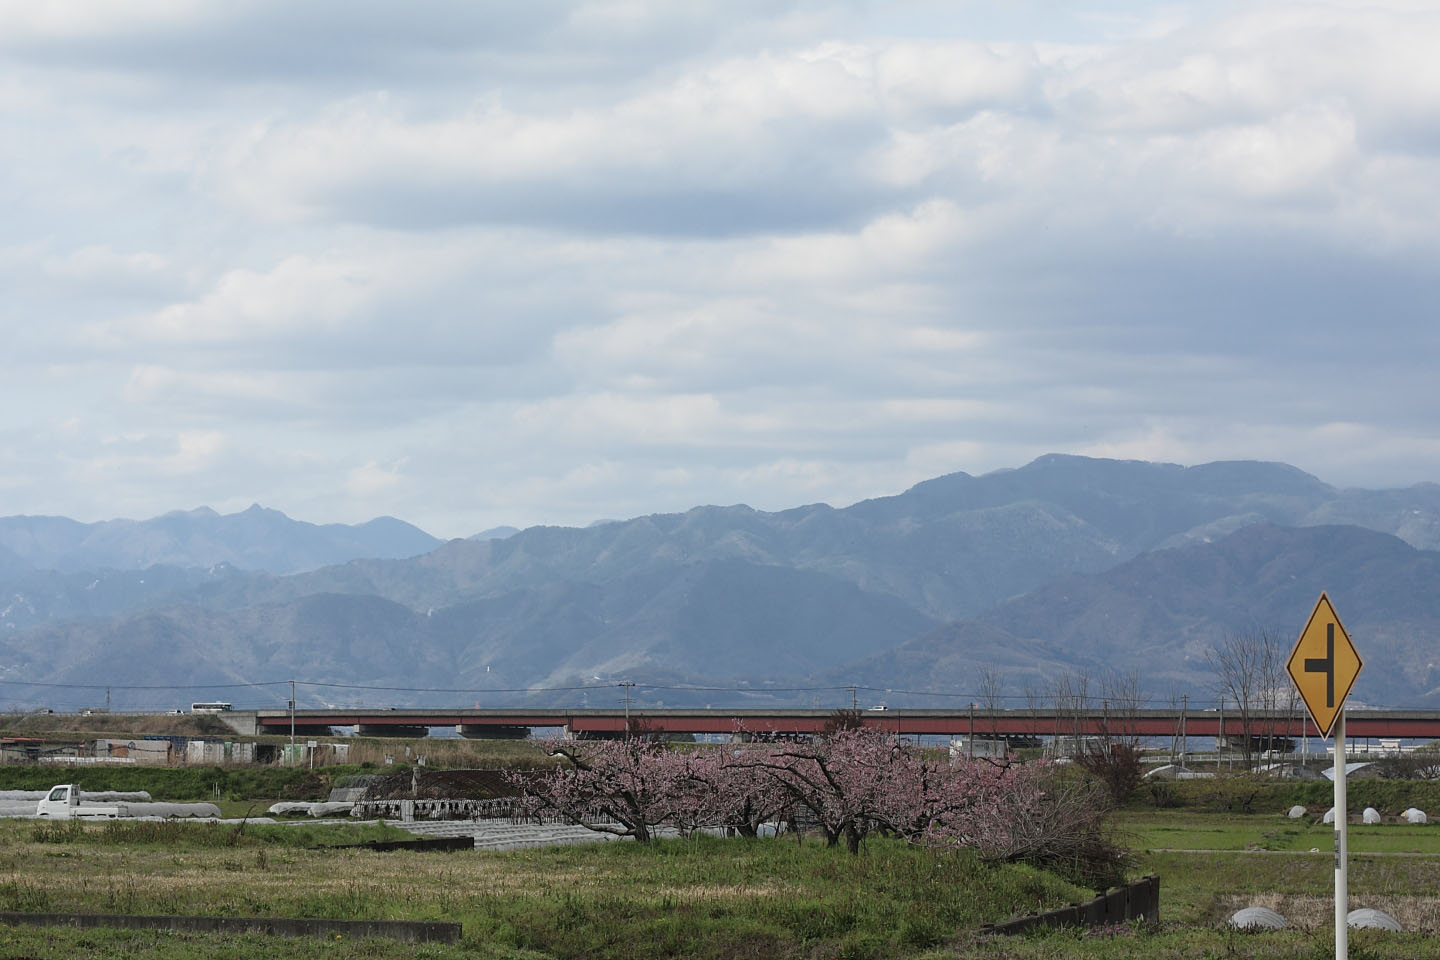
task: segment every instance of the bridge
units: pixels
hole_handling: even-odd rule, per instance
[[[512,738],[525,736],[533,728],[562,728],[571,735],[600,737],[624,734],[627,717],[654,732],[685,734],[730,734],[744,732],[760,736],[803,736],[822,732],[835,715],[832,709],[708,709],[690,708],[640,709],[504,708],[410,708],[406,707],[232,711],[217,715],[241,735],[288,734],[293,724],[296,732],[314,736],[335,727],[354,727],[363,735],[424,736],[433,728],[453,728],[469,738]],[[1234,710],[988,709],[961,708],[860,710],[863,725],[905,735],[989,736],[1034,738],[1088,736],[1169,737],[1179,735],[1206,737],[1241,736],[1241,716]],[[1440,711],[1350,709],[1346,713],[1347,738],[1440,739]],[[1296,738],[1321,736],[1307,715],[1253,710],[1249,717],[1249,735]]]

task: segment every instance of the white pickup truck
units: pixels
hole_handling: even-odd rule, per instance
[[[81,803],[81,790],[74,784],[60,784],[52,787],[45,796],[38,801],[35,813],[37,817],[57,819],[112,819],[129,816],[128,805],[121,804]]]

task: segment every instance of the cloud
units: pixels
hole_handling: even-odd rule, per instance
[[[1097,0],[1084,6],[787,2],[453,4],[432,0],[402,10],[331,3],[215,5],[154,0],[116,10],[0,1],[0,317],[13,359],[0,429],[17,465],[0,478],[15,505],[96,518],[96,488],[129,513],[262,501],[316,521],[392,513],[455,536],[503,523],[570,522],[734,500],[770,507],[889,493],[936,473],[1012,466],[1051,450],[1176,459],[1283,458],[1341,483],[1435,478],[1435,257],[1440,240],[1439,69],[1440,18],[1431,5],[1281,2],[1210,5]]]
[[[113,477],[118,474],[151,473],[166,477],[181,477],[199,474],[213,467],[227,451],[228,439],[222,431],[185,431],[173,437],[173,449],[163,449],[167,444],[143,434],[108,439],[105,445],[115,452],[94,459],[84,465],[84,471],[94,477]]]
[[[360,499],[372,498],[376,495],[392,490],[402,481],[399,472],[405,461],[401,459],[387,466],[383,466],[372,460],[350,471],[346,487],[351,496]]]
[[[222,7],[185,0],[144,0],[119,10],[98,11],[73,0],[38,5],[6,0],[0,3],[0,50],[19,62],[54,71],[72,71],[140,82],[133,89],[146,100],[185,99],[196,87],[221,96],[258,89],[312,89],[331,93],[360,86],[422,88],[437,96],[436,88],[484,81],[543,87],[556,83],[568,91],[595,80],[621,81],[705,50],[724,40],[733,24],[743,31],[770,31],[787,16],[794,4],[740,0],[701,0],[683,5],[631,2],[574,4],[543,0],[518,5],[497,0],[417,0],[403,9],[321,0],[301,5],[265,0]]]

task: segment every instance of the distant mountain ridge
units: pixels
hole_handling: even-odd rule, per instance
[[[453,541],[412,560],[360,560],[282,580],[253,578],[208,586],[196,602],[223,607],[283,600],[314,592],[373,594],[422,610],[495,596],[555,581],[597,583],[708,560],[728,559],[823,573],[848,581],[868,592],[896,597],[933,620],[969,618],[1066,575],[1100,572],[1149,550],[1213,540],[1258,522],[1292,526],[1349,523],[1402,537],[1419,549],[1440,549],[1440,486],[1425,484],[1397,491],[1341,491],[1284,464],[1238,462],[1191,467],[1051,455],[1022,468],[973,477],[961,472],[921,483],[904,493],[836,509],[821,503],[768,514],[745,506],[700,506],[681,514],[659,514],[584,528],[534,527],[501,539]]]
[[[247,534],[222,543],[250,564],[160,567],[94,576],[31,573],[1,578],[0,681],[22,675],[61,683],[110,674],[114,650],[141,647],[178,682],[208,683],[222,663],[225,676],[301,676],[338,684],[501,691],[516,702],[552,696],[545,689],[583,686],[596,676],[705,685],[814,684],[816,678],[928,690],[992,662],[1021,679],[1120,658],[1156,675],[1197,681],[1194,652],[1234,622],[1212,606],[1283,626],[1294,599],[1280,587],[1256,595],[1266,570],[1291,570],[1299,593],[1319,593],[1309,580],[1339,576],[1311,537],[1343,538],[1365,560],[1370,594],[1389,581],[1432,593],[1430,551],[1440,546],[1440,485],[1426,484],[1389,491],[1340,490],[1284,463],[1226,462],[1192,467],[1051,455],[1020,468],[975,477],[959,472],[840,509],[821,504],[768,513],[741,506],[710,506],[576,528],[498,529],[468,540],[400,539],[402,545],[291,574],[272,573],[257,561],[272,549],[264,523],[236,525]],[[93,533],[98,556],[166,556],[184,544],[221,542],[213,522],[247,517],[254,509],[226,518],[167,514],[137,540],[125,526]],[[332,535],[305,552],[273,552],[282,560],[372,544],[353,528],[312,527],[260,510],[276,537]],[[9,537],[0,519],[0,564],[33,563],[41,545],[80,568],[85,555],[42,524],[31,539]],[[1413,603],[1389,619],[1379,606],[1361,622],[1401,650],[1406,629],[1427,631],[1440,620]],[[1427,679],[1396,687],[1414,698],[1435,696]],[[380,532],[415,530],[397,521],[374,521]],[[1341,604],[1343,579],[1324,583]]]
[[[1080,670],[1095,678],[1107,671],[1137,670],[1155,692],[1165,690],[1169,680],[1193,691],[1207,679],[1206,651],[1229,633],[1273,632],[1289,648],[1322,591],[1327,591],[1366,662],[1353,694],[1357,701],[1375,704],[1434,704],[1440,701],[1440,656],[1435,653],[1440,624],[1440,552],[1416,550],[1398,538],[1353,526],[1281,527],[1261,523],[1216,541],[1150,552],[1104,572],[1065,577],[969,621],[949,623],[883,654],[813,675],[809,682],[828,683],[839,677],[868,676],[877,684],[904,689],[933,689],[938,685],[966,683],[977,659],[1007,675],[1015,692],[1057,669]],[[962,650],[969,664],[953,659]]]
[[[13,516],[0,518],[0,576],[41,569],[68,572],[102,570],[140,570],[157,565],[206,568],[219,564],[279,574],[295,573],[364,557],[404,558],[430,551],[444,542],[405,522],[386,516],[356,525],[332,524],[318,525],[290,519],[283,513],[255,505],[241,512],[224,516],[207,507],[169,513],[144,521],[120,519],[86,524],[63,517]]]

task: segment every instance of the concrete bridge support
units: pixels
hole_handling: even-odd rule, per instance
[[[409,738],[414,739],[429,737],[429,727],[393,724],[358,724],[357,729],[357,735],[363,737]]]
[[[472,739],[525,740],[530,734],[531,727],[525,726],[508,726],[489,724],[461,724],[456,726],[457,733],[463,738]]]

